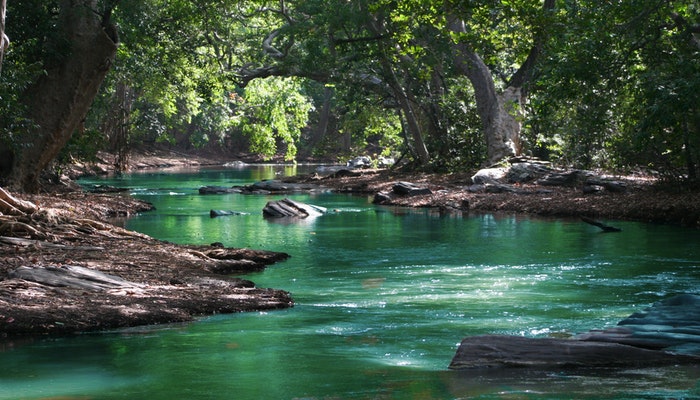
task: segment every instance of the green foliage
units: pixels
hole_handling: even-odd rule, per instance
[[[396,113],[391,110],[386,110],[379,107],[367,106],[349,107],[347,112],[343,113],[339,123],[339,134],[349,134],[352,142],[351,155],[366,154],[379,156],[389,156],[396,152],[403,140],[401,136],[402,129],[400,120]]]
[[[30,84],[44,74],[46,64],[56,57],[57,43],[48,39],[56,36],[52,28],[56,15],[55,8],[57,2],[33,0],[19,0],[8,2],[7,9],[6,33],[11,39],[11,44],[4,55],[2,73],[0,77],[0,144],[12,148],[23,145],[25,137],[33,124],[25,118],[25,106],[21,101],[21,96]]]
[[[299,79],[293,78],[273,78],[253,80],[246,88],[235,110],[237,115],[232,124],[241,130],[249,139],[251,143],[251,150],[269,158],[277,154],[278,148],[278,143],[283,145],[285,152],[284,158],[291,161],[295,158],[297,150],[297,143],[301,135],[302,129],[306,127],[309,113],[313,107],[311,100],[302,94]]]
[[[569,164],[585,167],[645,167],[662,171],[674,176],[698,177],[700,135],[697,121],[700,86],[700,45],[692,37],[689,27],[698,25],[698,5],[690,1],[668,2],[652,2],[639,0],[613,4],[605,2],[580,2],[568,4],[561,11],[559,32],[548,46],[548,58],[541,68],[540,89],[533,98],[532,107],[535,116],[529,121],[531,142],[536,140],[554,156]],[[687,23],[684,27],[678,24],[678,16]]]
[[[67,165],[76,160],[92,161],[96,161],[98,152],[104,148],[105,144],[105,138],[103,134],[96,130],[83,130],[74,134],[66,146],[61,152],[56,160],[59,165]]]
[[[440,107],[444,119],[441,124],[446,127],[443,135],[434,135],[428,144],[437,156],[433,160],[433,167],[438,170],[451,171],[479,168],[485,162],[486,154],[485,143],[481,130],[481,124],[476,109],[470,87],[464,77],[458,77],[447,82],[447,86],[451,88],[440,101]]]
[[[295,158],[304,130],[311,131],[322,101],[318,87],[335,86],[330,127],[325,141],[346,142],[350,148],[334,145],[333,151],[386,154],[411,145],[415,137],[404,135],[397,107],[404,94],[413,108],[435,169],[450,170],[475,167],[484,161],[486,151],[471,84],[456,74],[450,43],[457,35],[488,64],[498,88],[503,88],[545,30],[549,34],[536,72],[537,85],[530,87],[523,141],[532,154],[580,167],[646,167],[664,171],[671,176],[700,176],[700,73],[697,30],[700,11],[696,1],[558,1],[556,11],[543,11],[541,1],[521,0],[430,1],[426,0],[352,0],[348,1],[310,0],[292,2],[201,0],[121,0],[112,16],[118,26],[121,42],[114,65],[86,122],[88,136],[77,136],[65,154],[77,155],[103,141],[98,133],[109,138],[125,126],[114,123],[116,115],[126,115],[130,143],[165,141],[183,146],[230,142],[242,133],[249,140],[252,150],[271,158],[282,150],[287,160]],[[20,146],[30,124],[24,117],[20,94],[55,62],[70,55],[65,39],[53,33],[59,1],[18,0],[9,2],[7,31],[13,42],[5,57],[0,84],[1,143],[7,146]],[[465,21],[466,33],[456,35],[446,30],[447,19],[453,15]],[[126,87],[123,98],[117,98],[117,88]]]

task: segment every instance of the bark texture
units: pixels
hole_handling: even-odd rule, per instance
[[[68,54],[62,54],[60,58],[47,65],[46,73],[24,93],[24,101],[27,106],[29,119],[33,121],[34,127],[25,143],[15,154],[10,180],[13,186],[27,192],[38,192],[38,176],[55,158],[85,117],[94,99],[103,80],[111,66],[116,52],[118,40],[114,26],[110,23],[108,18],[102,17],[94,12],[98,8],[97,1],[62,0],[57,23],[57,36],[67,47]]]
[[[516,149],[512,138],[519,137],[519,130],[514,131],[520,126],[514,116],[507,112],[506,106],[510,97],[505,91],[502,96],[497,92],[491,71],[478,54],[471,49],[469,45],[463,42],[452,43],[455,59],[455,67],[458,71],[469,79],[474,90],[477,109],[481,121],[487,147],[487,163],[493,164],[507,157],[516,155]],[[454,33],[466,33],[466,28],[464,22],[456,17],[450,19],[448,28]]]
[[[521,155],[522,149],[520,138],[525,100],[527,96],[527,88],[533,77],[536,64],[548,35],[544,27],[540,27],[533,32],[534,42],[527,57],[518,69],[508,81],[505,89],[501,92],[497,91],[492,72],[482,59],[469,44],[462,41],[453,42],[452,46],[455,57],[455,69],[470,80],[474,90],[478,113],[481,120],[487,147],[487,164],[494,164],[508,157]],[[459,35],[467,32],[465,22],[455,15],[450,15],[447,24],[450,31]],[[555,9],[555,0],[544,0],[542,12],[546,14]]]

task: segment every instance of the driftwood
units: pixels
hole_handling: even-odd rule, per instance
[[[0,214],[17,215],[22,215],[38,211],[38,207],[34,203],[16,198],[0,186]]]
[[[582,221],[594,226],[599,227],[604,232],[620,232],[623,230],[622,229],[604,224],[604,223],[585,217],[582,216],[580,217]]]
[[[96,251],[105,251],[104,247],[98,246],[73,246],[54,243],[43,241],[20,238],[3,236],[0,236],[0,243],[10,244],[11,245],[27,247],[28,246],[33,246],[39,248],[48,248],[69,249],[73,250]]]
[[[59,287],[68,287],[98,291],[112,289],[123,289],[142,288],[143,285],[125,280],[119,277],[102,273],[102,272],[78,266],[63,265],[59,266],[33,267],[23,266],[11,271],[8,275],[9,278],[26,280],[50,286]]]

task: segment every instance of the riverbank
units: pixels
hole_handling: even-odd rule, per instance
[[[289,178],[290,181],[321,184],[335,191],[367,195],[390,191],[393,184],[400,181],[410,182],[430,189],[432,193],[427,195],[393,198],[390,203],[397,206],[434,208],[440,212],[481,213],[497,212],[527,214],[546,217],[577,218],[584,217],[597,219],[622,220],[668,224],[700,229],[700,189],[661,184],[655,177],[641,175],[623,175],[607,176],[623,186],[625,190],[585,192],[580,185],[545,186],[534,183],[522,183],[514,185],[518,190],[501,192],[489,191],[474,192],[471,188],[474,171],[445,174],[407,172],[400,169],[359,169],[350,173],[328,174]],[[202,153],[191,155],[160,149],[134,153],[131,157],[132,170],[175,168],[220,165],[229,162],[255,163],[263,160],[247,154]],[[77,165],[72,174],[73,178],[86,173],[107,173],[113,160],[113,155],[103,153],[99,162],[87,165]]]
[[[214,244],[210,246],[183,246],[165,242],[111,225],[106,221],[116,216],[124,217],[151,209],[150,205],[130,198],[117,195],[88,194],[63,187],[61,191],[31,196],[19,196],[0,189],[0,307],[0,336],[9,337],[44,335],[61,335],[147,325],[192,321],[196,317],[213,314],[278,309],[294,306],[291,295],[283,290],[256,287],[254,283],[241,277],[245,272],[258,271],[287,258],[287,254],[260,250],[227,248]]]
[[[151,324],[189,321],[200,315],[290,307],[294,304],[291,296],[283,290],[256,288],[253,282],[229,274],[257,270],[285,259],[289,255],[250,249],[227,249],[215,246],[178,246],[110,225],[109,220],[149,211],[150,205],[119,194],[85,193],[69,179],[60,184],[47,186],[43,194],[29,196],[9,194],[19,205],[0,208],[0,335],[65,334]],[[490,212],[521,213],[553,217],[584,217],[613,220],[620,219],[700,227],[700,197],[697,192],[661,189],[653,180],[636,177],[614,177],[627,188],[618,192],[607,191],[585,194],[580,187],[570,186],[543,187],[535,184],[519,184],[517,191],[495,193],[471,191],[473,171],[459,174],[432,174],[412,173],[386,170],[357,170],[323,176],[317,175],[298,177],[293,180],[316,183],[340,192],[371,194],[390,190],[394,182],[405,181],[430,189],[430,194],[392,198],[391,205],[434,208],[439,213],[473,213]],[[194,157],[161,151],[131,156],[135,169],[159,169],[219,165],[244,159],[219,155]],[[77,166],[73,173],[105,173],[111,161],[106,157],[100,164]],[[81,284],[69,286],[46,283],[46,279],[77,278]],[[79,276],[85,269],[101,273],[99,286],[85,284],[85,280],[95,282],[95,277]],[[17,272],[20,266],[35,270],[32,276],[43,276],[32,280]]]
[[[700,229],[700,191],[662,186],[654,178],[635,176],[617,176],[613,179],[622,186],[625,190],[586,193],[580,185],[555,186],[532,183],[515,184],[512,191],[473,190],[472,176],[476,171],[448,174],[407,173],[389,170],[359,170],[352,173],[325,177],[315,176],[303,178],[304,182],[316,182],[337,191],[372,195],[381,192],[390,192],[396,182],[409,182],[421,187],[430,189],[431,193],[413,196],[398,196],[389,200],[388,204],[407,207],[428,207],[443,213],[513,213],[535,215],[544,217],[577,218],[585,217],[594,219],[623,220],[676,225]]]

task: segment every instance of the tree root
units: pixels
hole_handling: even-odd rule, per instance
[[[0,188],[0,214],[19,215],[30,214],[35,212],[40,209],[33,203],[28,201],[18,199],[1,187]]]

